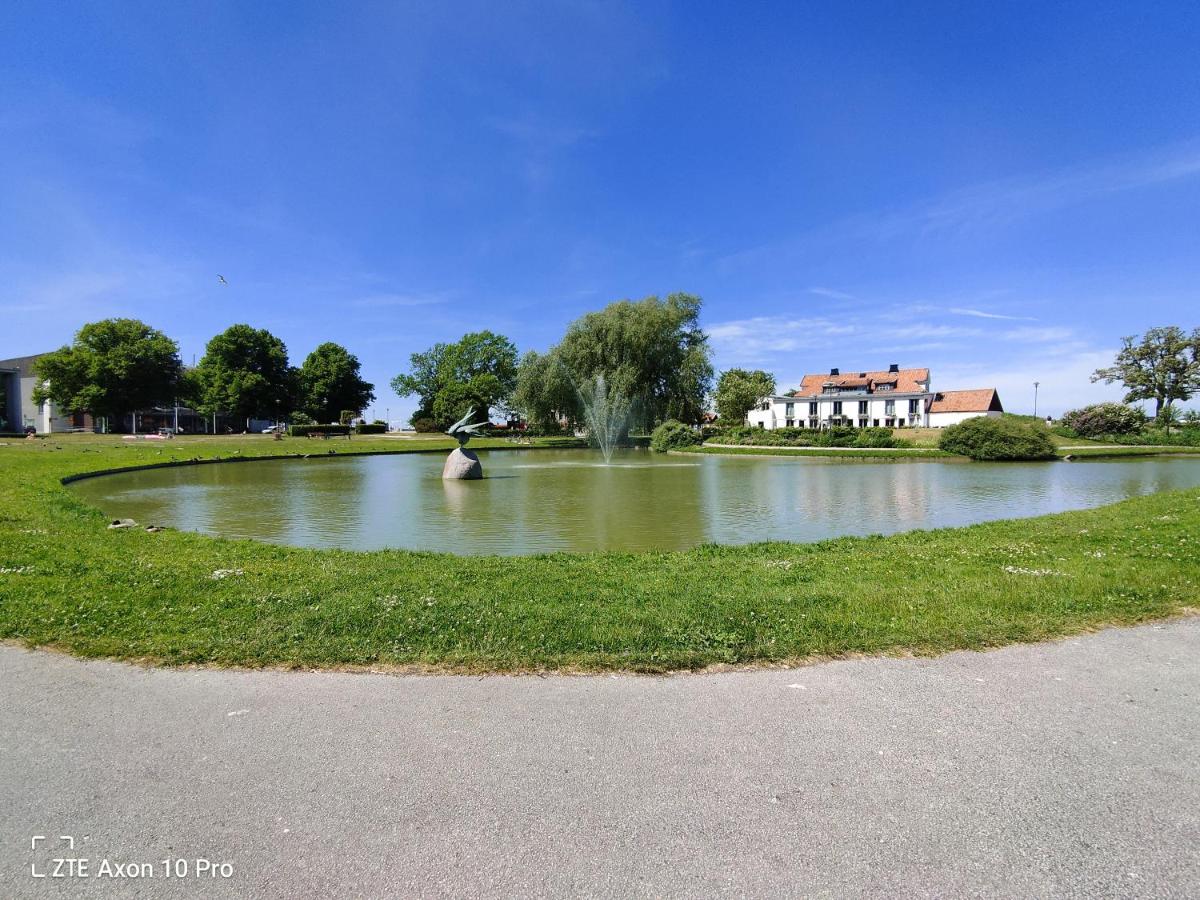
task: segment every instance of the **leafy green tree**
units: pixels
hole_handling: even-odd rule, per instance
[[[528,422],[544,428],[556,427],[563,418],[572,424],[581,421],[580,398],[563,364],[555,352],[540,354],[535,351],[529,351],[522,357],[518,368],[516,385],[509,404]]]
[[[773,395],[776,389],[776,383],[774,377],[765,371],[759,370],[748,371],[743,369],[735,368],[722,372],[718,380],[714,398],[719,422],[723,425],[740,425],[744,423],[748,412],[765,397]]]
[[[639,401],[641,424],[646,427],[669,418],[692,424],[700,421],[713,376],[707,337],[699,327],[700,297],[675,292],[664,299],[652,296],[640,301],[621,300],[575,321],[553,352],[577,384],[602,374],[611,390]]]
[[[171,402],[182,372],[177,343],[161,332],[136,319],[116,318],[86,324],[76,335],[73,343],[38,359],[34,369],[40,385],[34,389],[34,401],[40,403],[48,399],[69,412],[89,412],[93,415],[118,419],[126,413]]]
[[[1176,400],[1185,401],[1200,390],[1200,328],[1196,328],[1189,334],[1177,325],[1150,329],[1140,338],[1133,336],[1122,338],[1123,346],[1111,367],[1099,369],[1092,375],[1091,381],[1120,382],[1127,388],[1125,403],[1147,400],[1155,401],[1154,417],[1158,418],[1165,407],[1170,407]]]
[[[1157,426],[1166,430],[1169,435],[1173,429],[1177,429],[1183,424],[1183,418],[1178,409],[1173,406],[1168,405],[1162,409],[1155,421]]]
[[[320,422],[333,422],[342,410],[349,409],[360,412],[375,399],[374,386],[360,377],[360,361],[337,343],[327,342],[320,345],[306,357],[297,374],[297,407],[307,415]]]
[[[294,372],[289,366],[284,342],[264,329],[256,329],[242,323],[229,327],[208,342],[205,354],[191,375],[197,407],[204,414],[227,413],[239,419],[260,418],[276,418],[291,409],[294,384]]]
[[[451,344],[438,343],[428,350],[410,357],[410,372],[397,375],[390,384],[399,396],[418,395],[419,406],[411,419],[433,419],[442,429],[459,420],[467,409],[471,409],[474,421],[486,421],[492,407],[504,404],[512,394],[517,382],[517,349],[508,338],[485,330],[464,335],[459,341]]]

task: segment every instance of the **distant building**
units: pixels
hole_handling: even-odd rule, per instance
[[[800,388],[782,395],[763,398],[747,417],[749,425],[772,429],[786,427],[819,429],[837,426],[902,428],[907,427],[940,427],[977,415],[999,415],[1002,411],[995,390],[932,392],[929,368],[902,369],[893,363],[886,371],[854,371],[843,374],[839,368],[831,368],[828,374],[804,375]]]
[[[0,360],[0,432],[19,433],[31,426],[40,433],[69,431],[73,429],[91,430],[93,422],[89,414],[62,415],[51,401],[38,404],[33,401],[33,392],[38,382],[33,370],[34,362],[44,354]]]
[[[980,416],[999,417],[1003,414],[1003,408],[997,391],[993,388],[986,389],[937,392],[931,399],[928,416],[929,427],[943,427],[959,423],[967,419]]]
[[[221,433],[234,429],[234,423],[229,416],[203,416],[187,407],[157,407],[126,414],[110,422],[97,421],[89,412],[63,414],[51,400],[38,405],[33,400],[33,392],[38,382],[34,372],[34,364],[44,353],[0,361],[0,433],[21,433],[31,426],[39,433],[89,432],[104,429],[114,432],[150,432],[169,427],[184,433]],[[272,424],[264,419],[236,423],[238,429],[260,430]]]

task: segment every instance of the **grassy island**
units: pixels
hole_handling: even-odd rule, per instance
[[[400,551],[362,552],[301,549],[164,530],[108,529],[105,515],[77,499],[61,480],[82,473],[163,463],[285,455],[449,449],[451,441],[366,437],[337,441],[199,438],[153,443],[91,437],[10,441],[0,448],[0,638],[77,654],[176,665],[411,668],[454,671],[625,670],[656,672],[721,664],[781,663],[862,653],[923,654],[1041,639],[1180,614],[1200,606],[1200,490],[1162,493],[1088,511],[893,536],[844,538],[813,544],[766,543],[741,547],[705,545],[686,552],[480,557]],[[501,441],[479,441],[479,447],[507,446]]]

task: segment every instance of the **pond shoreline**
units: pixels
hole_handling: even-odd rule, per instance
[[[445,672],[598,671],[662,672],[716,666],[785,665],[808,659],[871,655],[925,655],[1065,636],[1112,624],[1131,624],[1183,614],[1200,606],[1200,489],[1156,493],[1089,510],[882,537],[845,537],[809,544],[703,545],[687,551],[462,557],[430,552],[315,550],[172,531],[107,530],[105,517],[61,485],[65,475],[163,462],[159,447],[64,441],[0,446],[0,639],[77,654],[157,664],[288,668],[427,667]],[[266,441],[179,441],[174,451],[188,456],[273,455]]]

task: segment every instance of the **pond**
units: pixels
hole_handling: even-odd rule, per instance
[[[659,455],[645,450],[618,451],[607,467],[598,453],[586,450],[480,451],[486,479],[472,482],[442,482],[443,453],[278,460],[143,470],[87,479],[71,484],[81,497],[112,516],[210,534],[303,546],[360,549],[396,548],[507,555],[561,551],[685,549],[702,543],[742,544],[770,540],[802,541],[966,524],[1103,505],[1140,494],[1200,485],[1200,459],[1162,458],[991,465],[953,461],[846,461],[830,459]]]

